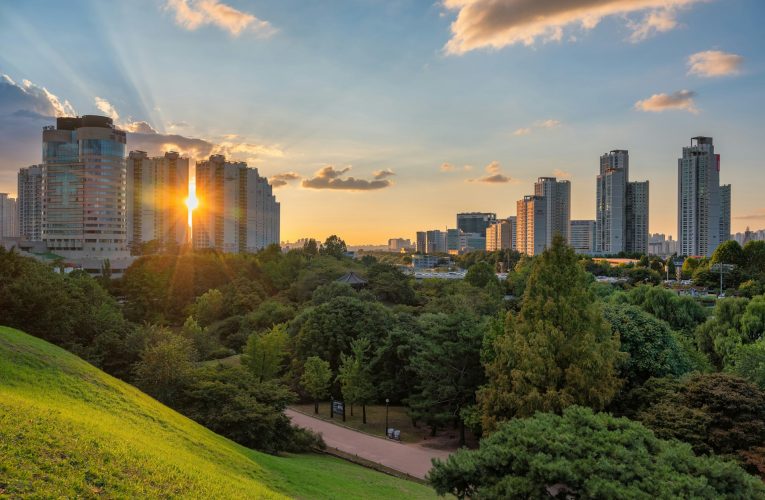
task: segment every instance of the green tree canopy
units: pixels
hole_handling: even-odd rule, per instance
[[[743,332],[741,322],[750,300],[743,298],[726,298],[717,300],[712,316],[697,328],[695,333],[698,349],[706,354],[717,368],[721,369],[732,363],[732,356],[739,346],[750,341]]]
[[[696,327],[706,319],[706,314],[702,306],[690,297],[679,297],[676,293],[660,287],[644,285],[635,287],[624,293],[614,294],[611,300],[617,303],[635,305],[658,318],[667,322],[673,329],[690,335]]]
[[[344,402],[351,404],[351,409],[356,404],[361,404],[363,408],[363,423],[366,424],[366,404],[371,402],[374,398],[376,393],[369,367],[369,356],[370,344],[367,338],[358,338],[352,342],[349,354],[341,353],[341,361],[337,377]]]
[[[721,264],[730,264],[738,266],[741,266],[745,264],[745,255],[742,248],[736,240],[729,240],[720,244],[714,251],[710,260],[710,265]]]
[[[135,384],[140,388],[163,403],[172,405],[192,373],[197,354],[191,340],[161,328],[158,337],[149,341],[149,343],[141,353],[140,360],[135,366]]]
[[[478,394],[483,410],[483,427],[489,431],[500,421],[514,417],[532,416],[536,411],[560,412],[568,406],[578,404],[601,409],[614,397],[622,382],[617,375],[617,365],[625,356],[619,352],[619,338],[612,334],[610,326],[603,318],[600,306],[588,285],[589,279],[572,248],[567,246],[561,238],[556,238],[555,243],[536,260],[524,294],[520,315],[507,321],[505,334],[498,337],[494,344],[495,354],[493,361],[486,368],[488,383]]]
[[[243,351],[242,362],[259,382],[271,381],[281,375],[288,346],[288,335],[286,331],[286,326],[282,324],[276,326],[265,332],[251,334]]]
[[[325,241],[321,249],[321,253],[324,255],[331,256],[341,260],[347,250],[346,242],[336,235],[330,235]]]
[[[436,461],[427,479],[440,495],[451,493],[460,498],[501,499],[588,498],[626,499],[633,498],[761,498],[765,496],[765,489],[759,480],[747,474],[735,464],[713,457],[696,457],[688,445],[660,439],[642,425],[624,418],[615,418],[607,414],[594,414],[590,409],[574,406],[566,409],[561,416],[540,412],[531,418],[512,420],[501,425],[495,433],[482,440],[478,450],[462,450],[453,454],[445,461]]]
[[[678,342],[674,333],[666,322],[660,320],[636,306],[608,304],[604,307],[604,316],[611,325],[613,333],[620,337],[622,352],[628,353],[629,357],[621,368],[622,375],[627,381],[628,386],[639,385],[652,377],[661,377],[669,375],[678,376],[691,371],[692,363]]]
[[[300,379],[301,385],[309,396],[315,400],[315,413],[318,413],[318,400],[328,396],[332,376],[332,372],[329,363],[316,356],[312,356],[305,361],[304,370]]]
[[[765,389],[765,337],[751,344],[743,345],[736,350],[733,356],[733,363],[730,369],[732,372],[758,385],[761,389]]]
[[[470,267],[467,272],[465,278],[467,282],[476,287],[482,288],[493,282],[496,283],[498,280],[493,266],[486,262],[478,262]]]

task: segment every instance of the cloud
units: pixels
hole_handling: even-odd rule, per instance
[[[501,166],[498,161],[493,161],[485,167],[486,176],[474,179],[468,179],[467,182],[476,182],[496,184],[497,183],[508,183],[512,181],[511,177],[504,175],[501,171]]]
[[[379,180],[396,175],[391,169],[383,169],[385,170],[381,170],[375,171],[373,173],[373,177],[375,180]]]
[[[716,50],[709,50],[696,53],[689,56],[687,64],[689,68],[688,74],[704,77],[718,77],[739,74],[744,58],[739,55],[724,52]]]
[[[119,120],[119,115],[114,106],[110,102],[103,98],[99,97],[95,97],[95,104],[98,110],[102,112],[105,115],[111,118],[116,122]]]
[[[747,220],[765,220],[765,208],[757,209],[757,213],[742,215],[737,216],[733,217],[734,219]]]
[[[338,170],[333,165],[327,165],[316,172],[313,178],[303,179],[301,184],[303,188],[361,191],[375,190],[386,188],[392,185],[390,179],[378,179],[368,180],[351,177],[342,178],[352,167],[348,167]]]
[[[61,99],[43,87],[37,85],[25,79],[19,85],[7,75],[3,73],[0,77],[0,115],[8,115],[19,112],[26,112],[45,117],[73,116],[77,114],[69,101]]]
[[[266,21],[260,19],[249,13],[238,10],[217,0],[167,0],[166,8],[174,11],[176,24],[188,30],[194,30],[203,25],[211,24],[227,31],[233,36],[237,36],[247,29],[264,36],[268,36],[274,33],[273,27]]]
[[[655,94],[648,98],[635,103],[635,109],[647,112],[662,112],[666,110],[678,110],[685,111],[696,114],[698,111],[695,104],[694,98],[697,94],[693,91],[687,90],[681,90],[669,94],[663,93],[659,94]]]
[[[571,179],[572,175],[571,172],[565,171],[561,169],[555,169],[553,170],[553,174],[556,178],[563,179]]]
[[[678,10],[706,0],[485,0],[444,0],[443,4],[448,10],[457,11],[457,17],[451,25],[451,37],[444,47],[446,53],[456,55],[483,48],[499,49],[508,45],[521,44],[529,46],[539,41],[562,41],[565,30],[574,27],[589,30],[597,26],[603,18],[612,17],[643,16],[637,20],[628,18],[627,27],[632,30],[631,41],[639,41],[653,33],[670,30],[677,25],[675,15]]]
[[[269,181],[272,187],[276,188],[281,187],[286,185],[292,181],[298,180],[302,177],[300,175],[294,172],[287,172],[274,175],[269,178]]]
[[[557,128],[561,126],[561,121],[556,119],[548,119],[544,120],[539,120],[530,126],[516,129],[511,135],[518,136],[522,136],[529,135],[533,133],[534,129],[550,129]]]
[[[152,134],[156,134],[158,133],[148,122],[144,121],[133,121],[122,124],[121,127],[128,132],[135,133]]]
[[[439,168],[442,173],[448,173],[455,172],[459,170],[459,168],[452,164],[447,162],[443,162]],[[473,167],[470,165],[464,165],[460,170],[466,171],[470,171]]]

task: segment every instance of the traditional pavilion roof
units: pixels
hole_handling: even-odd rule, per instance
[[[335,281],[339,282],[346,283],[353,287],[362,287],[367,285],[368,281],[355,273],[355,272],[351,271]]]

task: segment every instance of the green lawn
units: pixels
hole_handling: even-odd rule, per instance
[[[109,376],[62,349],[12,329],[0,327],[0,497],[117,497],[150,498],[162,497],[227,498],[435,498],[430,488],[322,455],[272,456],[249,450],[213,433],[152,399],[133,387]]]

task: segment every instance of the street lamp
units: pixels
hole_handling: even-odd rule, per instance
[[[333,419],[334,417],[334,400],[332,395],[330,395],[330,418]]]
[[[388,435],[388,414],[389,402],[390,402],[389,398],[387,398],[385,399],[386,405],[386,411],[385,428],[385,432],[386,438]]]

